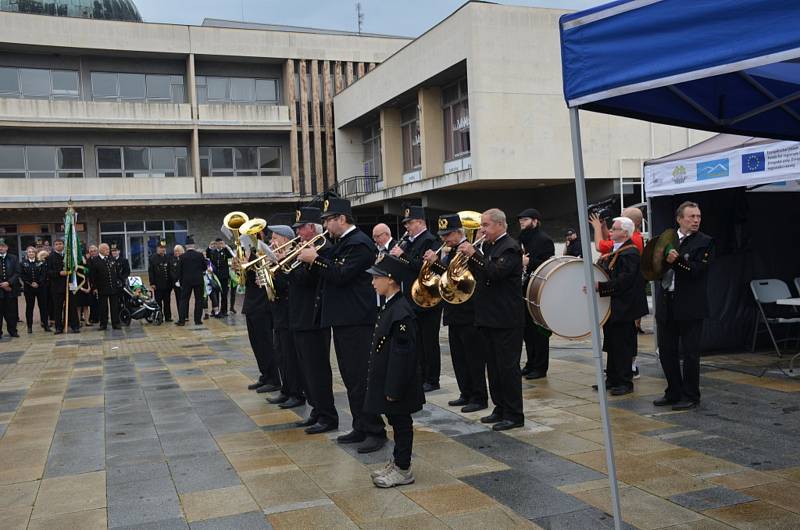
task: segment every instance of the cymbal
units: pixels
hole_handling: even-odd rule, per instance
[[[667,253],[673,249],[677,249],[679,240],[677,233],[675,229],[670,228],[665,230],[660,236],[649,241],[644,248],[642,256],[641,268],[642,274],[646,280],[653,281],[661,279],[666,271],[668,265],[665,259]]]

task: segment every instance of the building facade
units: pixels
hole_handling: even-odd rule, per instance
[[[339,189],[352,198],[360,218],[392,221],[405,201],[426,206],[432,218],[439,213],[500,207],[513,216],[525,207],[537,207],[552,228],[551,235],[561,236],[560,230],[577,222],[568,111],[562,94],[558,18],[564,11],[470,2],[379,65],[375,70],[334,97]],[[641,202],[641,162],[685,147],[710,136],[706,133],[584,112],[582,120],[585,163],[590,201],[619,195],[626,205]]]
[[[287,210],[334,185],[337,179],[333,125],[333,97],[410,41],[404,38],[210,20],[197,27],[0,12],[0,232],[15,252],[39,240],[51,240],[60,234],[64,210],[69,203],[78,211],[82,240],[116,242],[130,259],[134,270],[146,270],[148,257],[161,237],[172,244],[194,234],[199,246],[218,236],[224,214],[235,209],[260,217]]]

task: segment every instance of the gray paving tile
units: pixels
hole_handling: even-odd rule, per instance
[[[109,458],[117,456],[130,456],[135,455],[139,456],[150,455],[161,455],[162,451],[160,443],[158,439],[144,439],[142,440],[121,440],[107,441],[106,446],[106,452]]]
[[[722,487],[716,487],[695,491],[680,494],[670,497],[671,501],[684,507],[699,512],[739,504],[756,500],[754,498],[734,490]]]
[[[271,530],[273,527],[267,520],[265,515],[260,512],[250,512],[229,516],[190,523],[191,530]]]
[[[251,431],[257,429],[257,425],[245,414],[238,409],[234,412],[225,414],[218,414],[204,417],[203,421],[208,429],[212,434],[216,435]]]
[[[52,478],[62,476],[73,475],[103,470],[105,467],[105,457],[102,447],[95,450],[90,450],[80,453],[65,453],[53,454],[48,458],[45,470],[45,478]]]
[[[123,482],[114,482],[107,485],[107,500],[109,505],[115,504],[136,503],[145,498],[152,497],[177,498],[174,484],[169,476],[156,476],[158,477],[143,480]]]
[[[238,475],[222,453],[217,452],[188,456],[183,456],[168,458],[168,463],[176,486],[179,493],[183,493],[241,485]]]
[[[504,471],[482,474],[463,478],[462,480],[509,507],[525,518],[532,519],[570,512],[587,508],[586,504],[572,496],[558,490],[554,487],[537,480],[528,473],[513,469]]]
[[[177,495],[167,497],[147,497],[140,499],[136,502],[116,503],[108,503],[108,528],[114,528],[166,521],[182,519],[182,513]]]
[[[170,519],[122,527],[115,527],[121,530],[188,530],[189,527],[185,519],[181,518]]]
[[[485,432],[489,430],[487,426],[464,418],[454,413],[429,403],[423,406],[423,410],[414,415],[414,421],[423,425],[428,426],[448,436],[456,436],[468,434]]]
[[[152,462],[129,465],[109,465],[106,470],[106,475],[107,487],[111,487],[112,485],[156,479],[171,479],[170,471],[165,460]]]
[[[593,507],[585,509],[538,518],[534,519],[533,522],[546,530],[577,530],[614,528],[614,520],[612,515],[603,512]],[[635,529],[635,527],[623,522],[621,526],[625,529]]]
[[[201,453],[213,453],[220,450],[213,438],[209,435],[207,430],[203,429],[202,431],[179,432],[161,435],[159,439],[164,453],[168,458],[174,456],[193,455]]]

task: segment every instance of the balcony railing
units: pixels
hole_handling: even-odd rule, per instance
[[[334,190],[338,196],[342,197],[351,198],[379,191],[379,183],[382,182],[378,176],[354,176],[346,179],[337,183]]]

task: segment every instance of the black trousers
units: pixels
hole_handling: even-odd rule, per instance
[[[265,384],[281,385],[273,338],[273,327],[272,314],[268,312],[264,313],[246,314],[246,322],[249,340],[256,359],[260,374],[259,381]]]
[[[28,329],[31,329],[33,324],[33,317],[35,305],[38,304],[41,325],[44,327],[50,327],[47,318],[47,292],[45,287],[40,286],[36,288],[28,287],[24,288],[24,294],[26,305],[26,322]]]
[[[229,310],[231,311],[235,311],[235,304],[237,291],[238,287],[231,287],[229,288],[230,296],[230,303]]]
[[[330,361],[330,345],[331,335],[330,328],[325,329],[294,331],[294,345],[301,369],[301,373],[304,379],[307,399],[312,408],[311,417],[316,419],[320,424],[338,426],[339,422],[338,412],[335,407],[332,385],[332,371]]]
[[[543,333],[533,321],[530,315],[526,310],[526,323],[524,331],[524,340],[526,349],[527,359],[526,365],[529,369],[546,374],[549,367],[549,337]]]
[[[175,306],[178,312],[178,318],[180,321],[181,315],[181,287],[177,286],[174,286],[173,288],[175,300]]]
[[[219,298],[220,302],[218,306],[220,311],[223,315],[226,315],[228,311],[228,298],[230,282],[230,277],[218,277],[220,283],[221,289],[219,294]]]
[[[422,371],[423,381],[432,384],[439,384],[440,373],[441,369],[441,356],[439,342],[439,334],[441,321],[442,307],[441,302],[439,305],[429,310],[416,313],[417,328],[418,332],[417,337],[417,349]]]
[[[64,331],[64,308],[67,292],[61,292],[51,291],[51,297],[53,304],[53,312],[52,316],[55,323],[55,327],[56,331]],[[79,330],[75,293],[69,292],[68,324],[71,330]]]
[[[119,314],[120,308],[120,299],[118,294],[110,295],[98,294],[99,311],[99,321],[101,326],[107,326],[108,322],[109,305],[110,309],[112,326],[119,326],[120,322]]]
[[[291,397],[304,398],[304,390],[303,377],[296,349],[294,338],[294,333],[288,329],[276,329],[274,333],[275,339],[276,352],[279,352],[279,369],[282,382],[282,393]]]
[[[172,319],[171,306],[171,294],[173,289],[172,287],[160,288],[156,287],[154,295],[156,301],[161,308],[164,315],[164,319],[168,321]]]
[[[189,302],[193,292],[194,294],[194,324],[202,324],[203,309],[206,303],[203,296],[204,285],[200,284],[195,286],[181,286],[180,291],[179,320],[184,321],[188,320],[189,308]]]
[[[17,296],[8,293],[1,296],[0,301],[0,335],[2,335],[2,321],[5,320],[6,330],[10,333],[17,333],[17,324],[19,319],[18,302]]]
[[[483,335],[472,324],[466,325],[449,324],[448,329],[448,334],[451,357],[457,382],[461,396],[473,403],[485,405],[488,401],[486,382],[486,365],[484,355]]]
[[[410,467],[413,444],[413,421],[410,414],[386,414],[388,422],[392,426],[394,435],[394,444],[393,459],[396,466],[406,471]]]
[[[219,311],[220,303],[220,291],[214,288],[208,296],[208,300],[210,303],[212,310],[216,307]]]
[[[607,323],[603,326],[604,336],[603,348],[607,353],[606,376],[606,384],[608,388],[620,387],[633,388],[633,381],[632,360],[636,354],[637,344],[637,329],[634,321],[622,322]]]
[[[375,436],[385,436],[385,425],[380,415],[364,413],[363,408],[365,399],[373,326],[354,325],[333,327],[333,339],[340,373],[347,390],[349,406],[353,419],[352,426],[353,430]]]
[[[522,395],[521,371],[519,365],[521,354],[523,328],[491,328],[481,327],[479,329],[484,338],[490,393],[495,406],[493,413],[500,415],[503,419],[518,422],[524,422]]]
[[[667,382],[665,397],[670,400],[684,399],[695,402],[699,402],[701,397],[699,384],[700,360],[700,346],[703,324],[703,320],[675,320],[672,305],[672,298],[667,298],[667,315],[659,315],[657,323],[657,338],[660,360]],[[684,362],[681,367],[681,356]]]
[[[99,308],[98,297],[94,293],[90,292],[89,315],[88,319],[90,323],[97,323],[99,320],[98,312]]]

